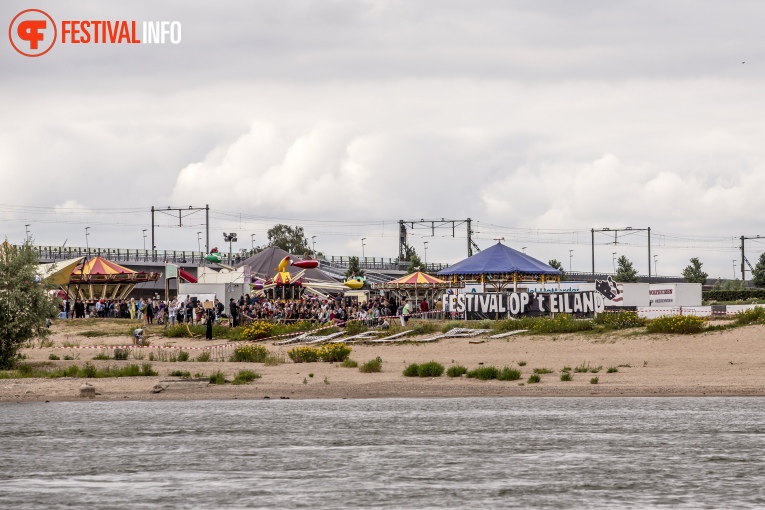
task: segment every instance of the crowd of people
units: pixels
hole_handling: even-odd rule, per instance
[[[83,318],[87,317],[118,318],[141,320],[147,325],[156,323],[173,325],[177,323],[204,324],[210,318],[216,322],[227,319],[229,325],[233,327],[257,320],[265,320],[281,322],[293,322],[307,320],[321,324],[330,323],[344,323],[351,320],[361,321],[370,326],[383,326],[389,317],[400,317],[402,324],[412,315],[433,311],[440,313],[442,309],[441,299],[431,305],[426,299],[416,302],[405,299],[398,300],[394,297],[373,296],[366,302],[360,303],[349,298],[324,299],[316,297],[305,297],[299,300],[289,301],[247,295],[236,300],[231,297],[227,305],[216,299],[211,303],[189,298],[167,302],[156,297],[124,300],[64,300],[60,306],[60,318]]]

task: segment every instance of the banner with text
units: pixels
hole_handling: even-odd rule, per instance
[[[563,313],[583,315],[604,311],[604,301],[602,295],[595,291],[577,292],[545,293],[530,292],[490,293],[448,294],[444,296],[447,312],[454,312],[470,320],[493,319],[501,319],[513,315],[547,315],[553,313]]]

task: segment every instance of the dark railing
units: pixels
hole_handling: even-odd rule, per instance
[[[207,265],[212,264],[203,258],[208,254],[203,252],[185,251],[156,250],[153,254],[151,250],[135,249],[69,247],[53,246],[34,246],[41,261],[51,261],[64,260],[82,256],[89,257],[100,256],[115,262],[130,262],[159,263],[168,262],[193,265]],[[410,263],[393,258],[359,257],[359,266],[365,270],[378,271],[406,271]],[[255,253],[251,249],[241,252],[233,252],[229,258],[229,253],[219,252],[222,264],[234,266]],[[339,256],[325,256],[321,259],[339,268],[347,268],[351,257]],[[423,263],[423,270],[429,272],[436,272],[447,267],[449,264],[433,263],[428,263],[426,270]]]

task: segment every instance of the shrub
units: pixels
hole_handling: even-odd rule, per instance
[[[539,374],[532,374],[527,381],[527,383],[531,384],[538,383],[541,381],[541,376],[540,378]]]
[[[95,366],[92,363],[88,362],[82,367],[82,372],[86,378],[93,378],[96,376],[97,370]]]
[[[521,379],[521,370],[513,369],[508,367],[504,367],[499,373],[497,379],[505,381],[512,381]]]
[[[318,352],[316,348],[308,346],[299,346],[288,350],[287,354],[292,361],[296,363],[311,362],[315,362],[319,360]]]
[[[60,360],[59,356],[56,355],[51,353],[48,358],[50,360]]]
[[[593,330],[594,326],[592,320],[584,319],[576,319],[569,315],[565,314],[558,314],[553,318],[546,317],[538,319],[531,325],[530,329],[535,333],[569,333]]]
[[[210,384],[221,385],[225,384],[226,382],[224,374],[219,370],[210,375],[209,382]]]
[[[74,357],[70,355],[64,355],[63,358],[63,360],[74,360]]]
[[[526,365],[528,363],[525,361],[518,361],[517,364],[522,367]]]
[[[326,362],[342,362],[349,356],[352,351],[352,348],[342,343],[333,343],[320,346],[317,350],[317,354],[319,359]]]
[[[357,320],[349,320],[345,325],[346,333],[350,335],[356,335],[364,332],[368,330],[367,326],[364,322]]]
[[[188,371],[183,371],[177,370],[169,373],[169,376],[177,377],[190,378],[191,376],[190,372]]]
[[[445,374],[449,377],[460,377],[468,372],[466,367],[461,365],[456,365],[458,366],[453,366],[448,368]]]
[[[374,360],[370,360],[359,366],[359,371],[365,373],[382,372],[382,360],[378,355]]]
[[[101,352],[91,358],[94,360],[109,360],[110,358],[106,352],[104,351]]]
[[[636,311],[619,311],[617,312],[606,312],[598,313],[594,320],[595,324],[603,326],[607,329],[625,329],[645,326],[646,322],[646,319],[639,317]]]
[[[265,346],[253,344],[247,344],[236,347],[229,361],[238,362],[264,362],[269,353]]]
[[[432,361],[419,365],[418,369],[418,373],[419,377],[440,377],[444,372],[444,366],[434,361]]]
[[[277,366],[286,362],[286,358],[283,353],[279,352],[280,353],[269,353],[263,361],[264,365],[269,366]]]
[[[599,380],[599,377],[594,377],[590,379],[590,384],[598,384]]]
[[[537,368],[533,369],[533,371],[534,374],[549,374],[553,372],[552,370],[545,368]]]
[[[496,367],[492,366],[486,367],[480,367],[473,370],[467,372],[465,377],[471,378],[475,378],[481,380],[486,380],[497,379],[499,375],[499,371]]]
[[[251,370],[240,370],[233,380],[233,384],[238,385],[242,384],[246,384],[256,379],[261,377],[259,374]]]
[[[179,362],[186,362],[190,359],[190,355],[189,352],[181,350],[178,354],[177,358]]]
[[[560,379],[562,381],[572,381],[572,376],[570,372],[565,372],[561,374]]]
[[[341,364],[342,367],[347,368],[354,368],[358,367],[358,362],[355,361],[350,359],[351,358],[346,358]]]
[[[618,372],[618,368],[612,366],[607,369],[607,373],[616,373]]]
[[[734,316],[734,323],[738,325],[744,325],[760,323],[765,323],[765,307],[757,306],[752,309],[739,311]]]
[[[415,363],[412,363],[404,369],[403,374],[404,376],[409,377],[418,377],[419,373],[419,365]]]
[[[429,321],[419,322],[415,324],[411,327],[411,331],[416,335],[420,335],[429,334],[434,332],[438,329],[436,324]]]
[[[274,331],[276,327],[274,323],[266,321],[256,321],[241,329],[240,336],[243,339],[253,340],[262,338],[266,338],[274,335]]]
[[[151,363],[142,363],[141,367],[141,371],[142,375],[147,376],[154,376],[158,375],[158,372],[154,371],[152,367]]]
[[[130,352],[130,349],[124,349],[116,348],[114,351],[114,359],[117,360],[127,360],[129,356]]]
[[[585,373],[589,371],[590,369],[589,363],[586,364],[586,366],[584,362],[582,364],[574,368],[574,372],[579,373]]]
[[[702,317],[687,315],[678,315],[676,316],[665,316],[659,317],[648,322],[647,331],[653,333],[686,334],[694,334],[702,331],[706,323],[706,319]]]
[[[211,355],[209,351],[205,351],[201,353],[200,353],[198,357],[197,356],[196,361],[201,362],[209,362],[211,358]]]

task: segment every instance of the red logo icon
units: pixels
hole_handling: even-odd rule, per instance
[[[45,54],[52,48],[56,41],[57,35],[57,29],[54,21],[47,13],[38,9],[27,9],[16,15],[9,26],[9,39],[15,50],[26,57],[37,57]]]

